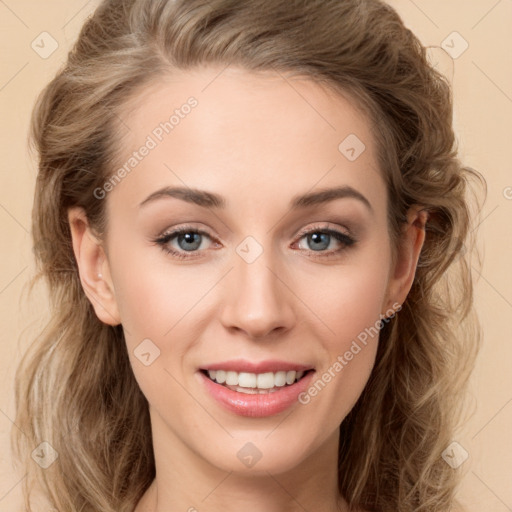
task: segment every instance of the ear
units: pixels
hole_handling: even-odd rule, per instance
[[[93,234],[84,210],[80,207],[68,208],[68,219],[71,233],[74,254],[77,262],[81,284],[86,295],[93,306],[97,317],[104,323],[110,325],[117,325],[121,323],[119,312],[112,282],[108,260],[101,241]]]
[[[386,297],[387,301],[387,312],[391,309],[395,309],[394,306],[403,304],[412,286],[416,271],[418,261],[425,238],[425,226],[428,219],[428,212],[415,205],[408,210],[407,215],[407,223],[403,226],[401,237],[396,252],[396,260],[392,264]]]

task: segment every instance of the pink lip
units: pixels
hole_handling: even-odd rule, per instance
[[[229,411],[241,416],[252,417],[264,417],[274,415],[284,411],[297,402],[299,395],[307,389],[315,373],[314,371],[308,373],[297,382],[291,385],[278,388],[278,391],[264,394],[249,394],[235,391],[213,381],[200,370],[198,375],[209,394],[222,406]],[[219,365],[219,368],[226,368],[225,366]]]
[[[261,361],[257,363],[248,361],[241,359],[212,364],[200,368],[206,370],[219,370],[234,371],[238,373],[244,372],[251,373],[260,373],[284,371],[306,371],[314,368],[313,367],[289,362],[274,360]]]

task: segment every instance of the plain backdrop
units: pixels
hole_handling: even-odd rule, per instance
[[[470,456],[455,471],[463,471],[464,479],[458,494],[469,512],[512,512],[512,371],[512,340],[509,320],[512,316],[512,40],[512,0],[391,0],[391,5],[397,9],[407,25],[431,51],[432,59],[451,80],[454,92],[454,117],[461,160],[484,173],[488,186],[488,196],[478,223],[478,246],[483,258],[483,266],[476,274],[476,305],[484,333],[483,345],[470,385],[471,416],[454,439]],[[34,270],[30,231],[30,219],[37,166],[27,151],[27,132],[30,113],[37,94],[61,66],[84,21],[93,11],[99,0],[0,0],[0,62],[1,148],[0,225],[1,235],[0,298],[1,336],[0,380],[0,512],[22,512],[21,483],[25,475],[14,470],[9,438],[14,416],[13,376],[17,363],[36,332],[43,326],[47,308],[44,289],[38,288],[29,302],[26,295],[26,285]]]

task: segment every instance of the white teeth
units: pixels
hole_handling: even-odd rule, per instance
[[[273,388],[282,387],[286,385],[290,385],[304,377],[305,371],[279,371],[275,373],[269,372],[259,374],[244,372],[238,373],[233,371],[215,370],[209,370],[208,374],[211,380],[215,381],[220,384],[224,384],[230,386],[254,390],[270,390]]]
[[[294,371],[288,371],[286,375],[286,383],[290,385],[291,384],[295,381],[296,376],[296,372]]]
[[[267,373],[259,374],[257,376],[257,387],[260,389],[270,389],[274,387],[274,375],[271,371]]]
[[[249,388],[254,388],[259,387],[261,386],[257,386],[257,377],[255,374],[249,373],[240,373],[238,377],[238,385],[242,387]]]
[[[286,373],[288,372],[282,371],[278,371],[274,376],[274,385],[278,387],[281,387],[286,385]]]
[[[233,371],[228,371],[226,374],[226,384],[229,385],[234,385],[234,386],[238,385],[239,382],[238,373]]]

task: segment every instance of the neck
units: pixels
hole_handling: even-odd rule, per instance
[[[285,469],[277,468],[273,470],[257,463],[248,471],[237,459],[230,470],[223,470],[210,463],[179,440],[163,422],[162,418],[150,408],[156,468],[156,477],[133,512],[167,512],[172,509],[190,512],[201,512],[206,509],[211,512],[234,512],[242,509],[246,512],[291,512],[309,510],[320,512],[344,512],[348,510],[346,502],[339,494],[337,480],[337,463],[339,436],[338,429],[321,445],[294,467]],[[239,448],[235,439],[230,439],[236,452]]]

